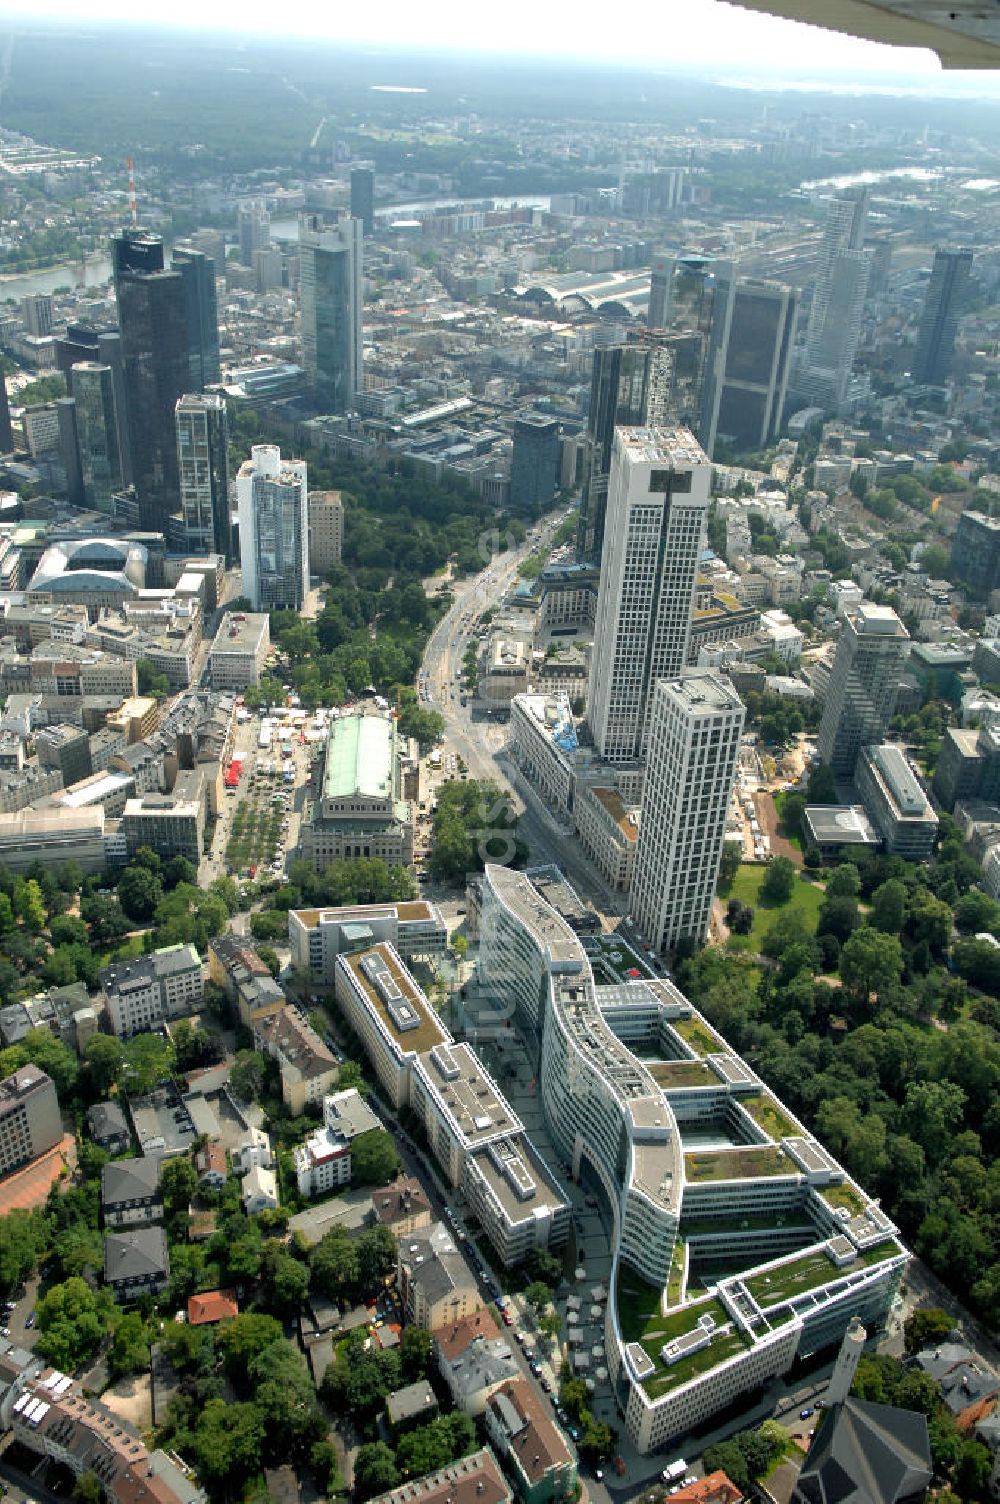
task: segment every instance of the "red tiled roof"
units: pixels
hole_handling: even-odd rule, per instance
[[[190,1297],[188,1303],[188,1322],[192,1325],[212,1324],[239,1315],[239,1308],[232,1291],[220,1291],[208,1292]]]

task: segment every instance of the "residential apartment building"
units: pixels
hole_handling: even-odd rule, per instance
[[[55,1087],[51,1079],[35,1065],[26,1065],[0,1082],[0,1177],[10,1174],[48,1151],[61,1141],[63,1134],[62,1122]]]
[[[151,1226],[106,1235],[104,1243],[104,1279],[119,1304],[129,1304],[146,1297],[159,1295],[169,1283],[170,1263],[166,1234],[161,1226]]]
[[[512,1504],[513,1494],[490,1449],[485,1447],[419,1480],[421,1504]],[[414,1504],[414,1483],[409,1482],[377,1497],[371,1504]]]
[[[339,1073],[337,1064],[330,1050],[297,1009],[286,1007],[258,1020],[253,1027],[255,1046],[277,1061],[281,1078],[282,1098],[292,1116],[300,1116],[308,1103],[320,1103],[335,1084]]]
[[[309,568],[314,577],[324,578],[341,560],[343,543],[344,513],[341,491],[310,491],[308,498],[308,534]]]
[[[266,613],[257,614],[226,612],[220,623],[209,654],[208,671],[213,688],[243,691],[246,687],[259,685],[270,649],[269,618]]]
[[[154,1155],[111,1161],[102,1166],[101,1179],[101,1210],[105,1228],[120,1228],[141,1226],[161,1221],[163,1214],[163,1202],[160,1187],[160,1156]]]
[[[382,1123],[355,1088],[325,1096],[323,1100],[323,1127],[295,1149],[293,1159],[300,1196],[311,1197],[326,1194],[341,1185],[349,1184],[351,1176],[351,1143],[361,1134],[379,1129]]]
[[[717,882],[746,709],[728,680],[710,670],[690,669],[673,681],[660,681],[655,687],[644,789],[631,892],[631,908],[639,928],[656,952],[674,948],[684,938],[700,943],[706,936]]]
[[[609,483],[605,547],[602,563],[587,716],[599,756],[613,763],[632,762],[645,752],[654,682],[675,676],[686,663],[699,557],[702,549],[711,473],[711,463],[688,430],[679,428],[617,429]]]
[[[462,1320],[483,1305],[478,1286],[467,1263],[457,1249],[452,1236],[440,1221],[425,1232],[413,1233],[397,1250],[397,1265],[401,1302],[408,1321],[430,1330]]]
[[[820,758],[838,777],[852,776],[862,746],[883,742],[895,712],[901,674],[908,655],[909,635],[893,609],[864,602],[845,614],[833,666],[817,742]]]
[[[544,1504],[572,1498],[577,1486],[577,1462],[566,1436],[547,1413],[530,1382],[525,1377],[518,1377],[500,1387],[487,1402],[484,1413],[486,1435],[513,1475],[518,1496],[526,1504]]]
[[[109,1019],[113,1032],[120,1038],[128,1039],[136,1034],[153,1031],[165,1020],[188,1015],[200,1009],[204,996],[203,966],[194,944],[178,944],[131,960],[113,963],[98,973],[98,980],[104,994]]]

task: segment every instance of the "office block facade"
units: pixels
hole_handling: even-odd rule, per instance
[[[912,373],[915,381],[922,384],[943,385],[951,371],[958,319],[968,305],[972,270],[973,254],[971,250],[948,251],[939,249],[935,253],[933,266],[922,312]]]
[[[611,762],[630,762],[642,756],[645,747],[653,685],[657,679],[676,677],[686,663],[698,561],[703,542],[712,465],[689,431],[682,428],[618,429],[609,484],[606,539],[601,572],[587,717],[599,754]]]
[[[863,602],[845,617],[834,661],[818,738],[819,757],[838,777],[852,776],[862,747],[884,741],[894,714],[901,673],[909,651],[909,635],[893,609]]]
[[[233,544],[229,497],[227,406],[220,394],[185,394],[176,404],[175,419],[181,510],[184,532],[184,546],[194,552],[222,554],[228,567],[233,563]]]
[[[578,531],[579,550],[584,556],[600,559],[603,546],[608,487],[615,428],[619,426],[640,427],[646,423],[651,351],[649,345],[633,344],[600,347],[594,350],[587,436],[586,470]]]
[[[557,480],[559,456],[559,425],[557,419],[535,414],[524,414],[516,418],[514,423],[510,483],[510,505],[514,511],[531,511],[539,507],[549,507],[553,501]]]
[[[309,583],[307,468],[304,460],[283,460],[277,446],[262,445],[253,447],[250,459],[242,464],[236,481],[243,589],[256,612],[283,609],[301,610]]]
[[[13,436],[8,397],[5,378],[0,373],[0,453],[9,453],[14,450]]]
[[[258,202],[251,202],[240,206],[238,221],[239,260],[243,266],[253,267],[256,252],[266,249],[270,243],[270,217],[263,205]]]
[[[375,175],[373,168],[363,167],[353,167],[350,174],[350,210],[352,218],[361,222],[364,235],[369,236],[374,232],[374,197]]]
[[[174,420],[175,404],[189,384],[190,369],[184,279],[179,272],[164,270],[162,239],[140,230],[125,230],[112,240],[112,260],[122,346],[130,459],[142,526],[162,530],[176,505],[178,486],[177,453]]]
[[[187,333],[189,368],[188,391],[201,392],[208,385],[218,383],[221,378],[215,262],[213,258],[191,247],[176,246],[172,255],[171,268],[183,277]]]
[[[962,511],[952,544],[951,562],[954,573],[977,595],[988,595],[1000,582],[1000,520],[974,510]]]
[[[705,365],[698,438],[709,456],[713,455],[717,437],[723,438],[738,450],[765,448],[779,433],[788,383],[798,309],[797,293],[781,284],[737,277],[729,266],[717,276],[717,287]]]
[[[344,512],[341,491],[310,491],[308,501],[309,551],[309,566],[313,575],[323,577],[341,560],[343,540]]]
[[[691,669],[672,681],[658,681],[653,698],[642,805],[631,892],[631,908],[640,929],[656,950],[672,949],[684,938],[700,943],[706,936],[719,868],[746,709],[727,678],[707,670]]]
[[[831,411],[839,411],[846,399],[859,339],[871,265],[871,253],[863,247],[868,208],[868,188],[852,188],[838,194],[829,202],[805,344],[804,360],[795,382],[801,395]]]
[[[302,216],[299,231],[301,337],[302,362],[317,405],[330,414],[350,411],[356,393],[362,390],[362,323],[363,235],[361,222],[350,217],[328,226],[317,216]]]

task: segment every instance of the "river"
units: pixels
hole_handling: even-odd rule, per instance
[[[19,301],[30,294],[50,294],[59,286],[74,286],[99,287],[108,282],[111,276],[111,262],[109,256],[100,256],[87,261],[82,282],[80,262],[76,262],[9,277],[0,278],[0,299]]]

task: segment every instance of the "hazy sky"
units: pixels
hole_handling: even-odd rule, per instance
[[[273,32],[388,45],[512,53],[548,54],[648,63],[718,66],[727,70],[779,70],[802,77],[821,73],[913,75],[940,71],[933,53],[876,45],[820,29],[753,13],[715,0],[632,0],[620,10],[603,2],[581,6],[566,0],[505,0],[500,8],[470,0],[385,0],[377,7],[309,0],[282,7],[269,0],[240,0],[230,23],[223,8],[211,7],[212,31]],[[34,21],[51,17],[84,24],[102,19],[135,24],[142,11],[130,0],[2,0],[0,19]],[[156,23],[197,29],[205,26],[205,0],[173,0],[155,16]]]

